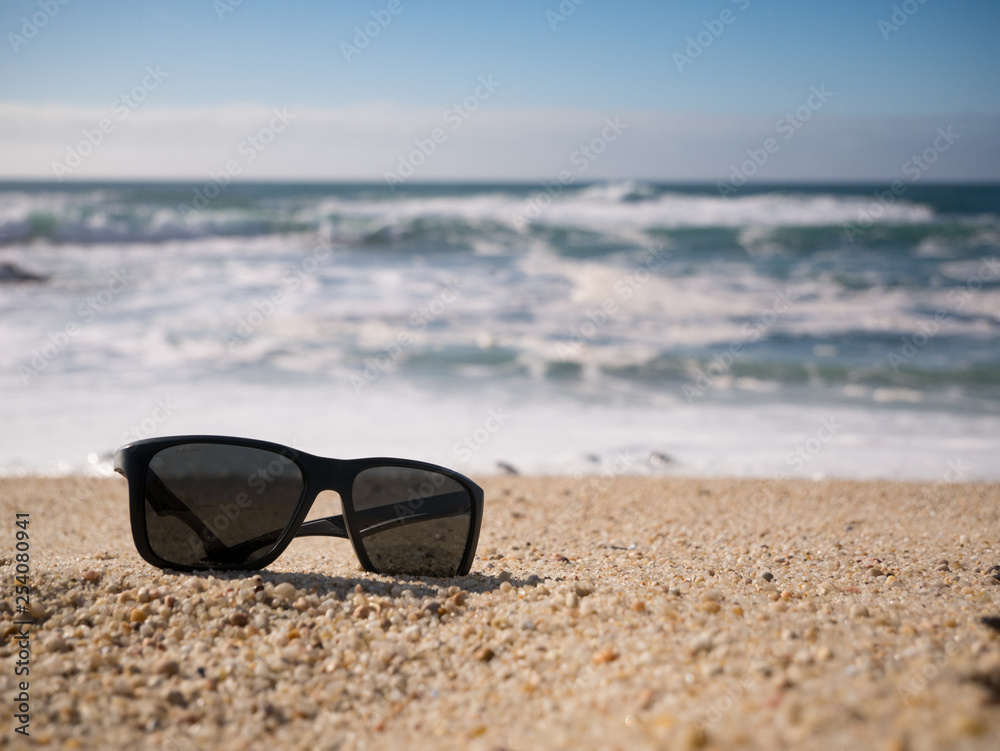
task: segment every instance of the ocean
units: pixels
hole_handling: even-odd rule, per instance
[[[722,195],[715,185],[667,185],[633,181],[573,184],[228,184],[0,183],[0,475],[107,474],[115,447],[138,438],[187,433],[236,434],[272,440],[331,457],[401,456],[441,463],[466,473],[651,474],[883,478],[942,481],[1000,480],[1000,185],[748,185]]]

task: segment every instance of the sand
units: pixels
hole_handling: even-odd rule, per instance
[[[479,553],[471,576],[449,580],[404,580],[362,573],[346,540],[298,540],[270,569],[250,576],[166,574],[142,562],[131,544],[124,479],[0,479],[3,602],[0,606],[0,748],[28,747],[12,730],[18,646],[13,622],[15,512],[29,513],[32,606],[40,622],[30,629],[30,740],[53,748],[272,749],[324,748],[623,749],[683,748],[994,749],[1000,746],[1000,635],[981,621],[1000,610],[1000,485],[616,478],[510,478],[483,478],[488,500]]]

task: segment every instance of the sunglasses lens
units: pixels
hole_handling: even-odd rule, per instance
[[[261,449],[213,443],[194,443],[172,446],[160,451],[150,460],[145,477],[145,522],[148,539],[153,552],[167,562],[198,567],[220,567],[255,564],[269,553],[294,515],[305,486],[299,466],[287,456]]]
[[[455,480],[437,472],[396,466],[386,466],[366,469],[355,478],[352,491],[354,513],[361,537],[359,543],[378,573],[442,577],[456,575],[462,560],[471,534],[473,501],[465,487]]]

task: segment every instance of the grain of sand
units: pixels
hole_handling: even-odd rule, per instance
[[[619,478],[614,479],[514,478],[484,479],[488,502],[479,553],[471,576],[455,579],[402,579],[362,573],[347,540],[297,540],[271,568],[250,576],[163,573],[140,560],[131,543],[123,479],[0,479],[3,602],[0,606],[0,748],[30,745],[12,731],[17,645],[14,608],[14,513],[30,513],[32,611],[38,620],[30,635],[30,742],[54,748],[111,749],[555,748],[648,749],[660,748],[993,749],[1000,747],[1000,636],[981,619],[1000,615],[1000,485]]]

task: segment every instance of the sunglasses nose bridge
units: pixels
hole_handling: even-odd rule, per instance
[[[305,491],[313,498],[327,491],[332,491],[343,499],[350,489],[350,483],[353,478],[353,473],[349,468],[344,460],[315,457],[313,461],[307,462],[304,468]]]

